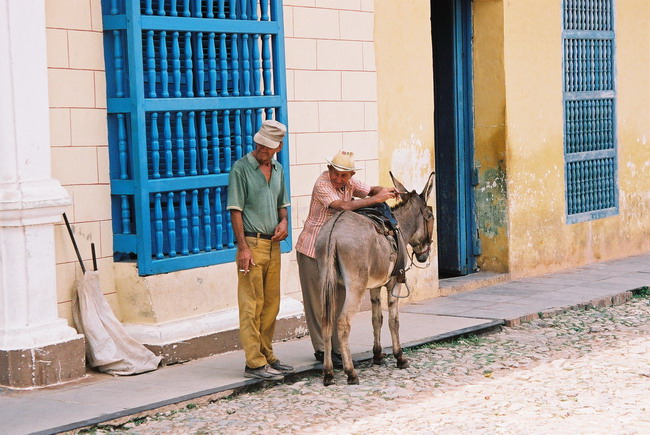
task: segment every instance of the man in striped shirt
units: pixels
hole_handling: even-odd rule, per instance
[[[399,196],[395,187],[370,186],[352,177],[358,169],[355,165],[352,152],[341,151],[329,161],[328,170],[322,173],[315,182],[312,194],[309,213],[296,245],[299,274],[307,323],[316,359],[322,362],[324,358],[324,348],[321,329],[322,305],[317,263],[315,256],[315,242],[321,227],[338,211],[353,210],[374,205]],[[336,367],[341,367],[340,348],[335,323],[333,334],[333,361]],[[337,311],[340,312],[345,299],[345,289],[339,287],[336,301]]]

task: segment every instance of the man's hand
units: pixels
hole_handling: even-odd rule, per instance
[[[377,203],[384,202],[389,199],[399,199],[399,194],[398,190],[394,187],[387,187],[389,188],[382,187],[373,197]]]
[[[279,224],[275,227],[274,233],[271,240],[274,242],[278,242],[283,240],[287,238],[288,236],[288,222],[286,219],[282,219]]]
[[[238,250],[237,259],[237,264],[240,272],[247,274],[252,266],[256,265],[254,262],[251,251],[248,247],[242,247]]]

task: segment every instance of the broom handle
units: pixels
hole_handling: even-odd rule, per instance
[[[85,267],[78,248],[74,235],[67,217],[65,213],[63,213],[63,217],[69,234],[71,239],[79,262],[81,267],[82,273],[86,273]]]
[[[97,261],[95,248],[95,244],[93,243],[91,243],[91,247],[93,266],[93,270],[96,271],[97,271]]]

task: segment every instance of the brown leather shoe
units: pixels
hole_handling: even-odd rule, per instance
[[[265,380],[280,380],[284,379],[283,374],[273,369],[269,365],[265,365],[254,369],[247,366],[245,367],[244,376],[248,378],[253,378]]]
[[[290,374],[295,372],[293,371],[295,371],[293,367],[287,364],[282,363],[280,360],[276,360],[276,361],[270,364],[270,367],[283,374]]]

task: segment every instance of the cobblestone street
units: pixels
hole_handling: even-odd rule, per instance
[[[623,305],[598,309],[572,310],[549,318],[539,319],[492,334],[428,346],[406,352],[412,365],[406,370],[396,369],[391,355],[384,367],[363,363],[359,367],[360,386],[347,386],[344,373],[337,371],[336,386],[324,387],[320,375],[299,377],[270,387],[203,404],[190,404],[179,410],[163,412],[116,427],[102,426],[94,429],[97,433],[164,434],[250,433],[281,434],[333,433],[337,434],[400,433],[650,433],[650,413],[646,410],[650,379],[650,305],[648,299],[640,298]]]

